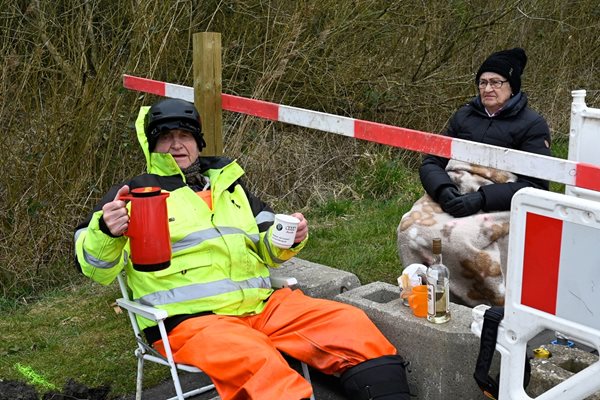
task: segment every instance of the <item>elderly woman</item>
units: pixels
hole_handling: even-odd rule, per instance
[[[431,238],[440,236],[444,244],[443,251],[444,262],[451,271],[450,285],[454,300],[471,306],[483,303],[501,305],[504,300],[504,280],[508,239],[509,213],[512,196],[521,188],[532,187],[548,190],[548,181],[434,156],[426,155],[419,170],[421,182],[427,194],[415,203],[412,209],[404,215],[398,228],[398,243],[400,256],[404,266],[414,263],[429,263],[431,259]],[[521,91],[521,79],[527,60],[526,52],[520,47],[493,53],[485,60],[476,73],[475,83],[480,93],[452,116],[445,134],[452,137],[550,156],[550,132],[543,117],[528,107],[527,95]]]

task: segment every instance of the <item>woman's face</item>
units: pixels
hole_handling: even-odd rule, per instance
[[[478,88],[481,100],[486,109],[491,113],[494,113],[501,109],[511,97],[512,93],[512,90],[508,81],[502,76],[493,72],[485,72],[480,76]],[[494,83],[497,84],[502,81],[501,87],[497,88],[494,88]],[[488,83],[484,86],[482,83]]]
[[[175,160],[178,166],[182,169],[189,167],[199,158],[199,151],[196,140],[191,132],[179,129],[173,129],[159,135],[154,151],[158,153],[170,153]]]

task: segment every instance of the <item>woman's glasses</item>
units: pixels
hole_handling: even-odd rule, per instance
[[[499,89],[502,87],[503,83],[507,82],[507,80],[501,81],[503,80],[479,80],[478,85],[479,89],[484,89],[486,88],[488,84],[494,89]]]

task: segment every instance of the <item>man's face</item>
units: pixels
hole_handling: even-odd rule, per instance
[[[158,153],[167,153],[171,154],[180,168],[184,169],[192,165],[199,158],[199,151],[196,140],[191,132],[179,129],[173,129],[159,135],[154,151]]]

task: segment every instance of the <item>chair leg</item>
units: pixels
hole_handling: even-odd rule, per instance
[[[143,371],[144,361],[143,357],[138,356],[137,371],[136,390],[136,394],[135,399],[137,400],[141,400],[142,396],[143,376]]]
[[[170,367],[173,383],[175,388],[176,394],[178,400],[184,400],[183,392],[179,378],[177,369],[175,365],[170,365]]]
[[[305,379],[308,383],[312,385],[308,368],[307,364],[303,362],[301,362],[302,371]],[[310,398],[310,400],[315,400],[315,398],[314,393],[313,393]]]

